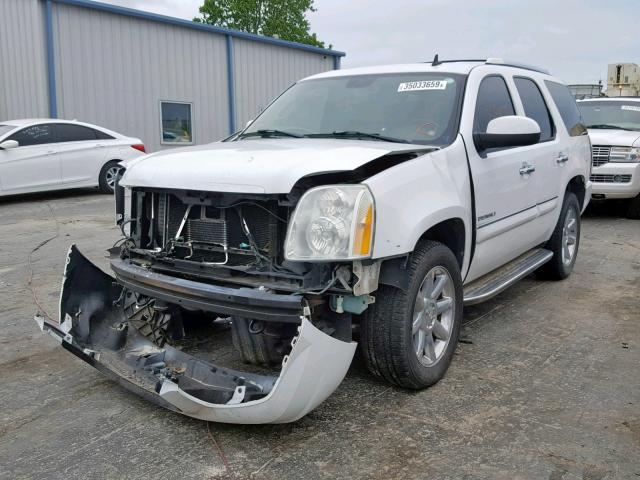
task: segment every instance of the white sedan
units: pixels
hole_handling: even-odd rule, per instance
[[[145,147],[140,139],[127,137],[101,127],[80,122],[51,119],[27,119],[0,122],[0,196],[51,190],[97,186],[105,193],[112,193],[120,162],[131,160],[145,154]]]

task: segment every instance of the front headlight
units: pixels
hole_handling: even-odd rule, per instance
[[[631,162],[640,162],[640,148],[636,147],[612,147],[610,152],[609,161],[612,162],[618,162],[622,163]]]
[[[299,201],[289,225],[285,245],[285,258],[294,261],[321,261],[350,260],[371,257],[375,215],[373,198],[368,188],[363,185],[333,185],[313,188],[306,192]]]

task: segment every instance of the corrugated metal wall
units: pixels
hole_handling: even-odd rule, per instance
[[[104,126],[124,134],[141,138],[152,152],[161,148],[160,100],[192,102],[193,130],[194,142],[200,144],[217,140],[229,135],[225,37],[175,26],[67,5],[54,4],[55,54],[59,118],[76,119]]]
[[[243,39],[234,39],[235,81],[236,105],[236,126],[241,129],[247,121],[252,119],[278,95],[296,81],[307,76],[333,69],[334,63],[333,57],[324,55],[265,44],[261,44]]]
[[[49,98],[46,16],[46,2],[42,0],[0,0],[0,121],[12,118],[49,117],[50,100],[56,107],[59,118],[76,119],[103,126],[124,134],[141,138],[150,151],[172,147],[161,143],[160,101],[188,102],[192,104],[193,138],[195,145],[218,140],[230,134],[227,33],[193,29],[191,23],[172,19],[88,2],[81,4],[52,0],[53,65],[55,69],[56,102]],[[302,77],[333,69],[334,56],[233,36],[233,51],[236,128],[241,128],[283,90]]]
[[[0,121],[17,118],[48,116],[48,104],[44,14],[44,5],[36,0],[0,0]]]

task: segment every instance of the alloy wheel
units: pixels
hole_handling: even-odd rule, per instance
[[[117,176],[121,169],[121,167],[117,166],[112,166],[106,171],[105,175],[105,179],[106,183],[111,190],[115,190],[115,184]]]
[[[574,257],[577,247],[578,225],[578,219],[576,210],[572,207],[569,207],[565,217],[562,233],[562,261],[564,265],[570,265]]]
[[[454,284],[450,274],[445,268],[438,266],[431,269],[424,278],[417,293],[413,311],[412,336],[414,351],[420,362],[427,366],[434,366],[443,355],[451,338],[454,320],[455,296]]]

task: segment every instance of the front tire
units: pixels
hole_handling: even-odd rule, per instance
[[[115,185],[116,178],[121,168],[118,161],[113,160],[106,163],[102,168],[99,175],[99,188],[102,193],[109,194],[113,194]]]
[[[291,341],[296,332],[291,325],[285,325],[278,327],[269,324],[240,317],[232,317],[231,329],[233,345],[240,354],[243,363],[264,366],[273,366],[281,363],[285,354],[289,353]]]
[[[443,377],[451,362],[458,340],[462,318],[463,296],[460,269],[456,258],[450,249],[439,243],[431,241],[425,241],[420,243],[411,256],[407,268],[409,286],[406,291],[381,284],[376,295],[376,302],[369,307],[361,324],[361,340],[365,362],[373,374],[391,383],[405,388],[422,389],[434,384]]]
[[[580,206],[576,196],[570,192],[566,192],[560,215],[557,223],[552,235],[545,248],[553,252],[553,256],[551,260],[542,266],[538,271],[540,275],[544,278],[555,280],[561,280],[567,278],[571,273],[574,267],[578,252],[580,237],[581,225]]]

